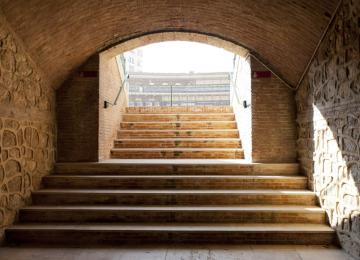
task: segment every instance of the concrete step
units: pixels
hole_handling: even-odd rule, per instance
[[[115,206],[63,206],[32,206],[21,209],[19,215],[19,219],[21,223],[31,222],[36,223],[63,222],[74,222],[78,223],[85,222],[132,223],[136,222],[143,223],[153,222],[158,223],[168,222],[173,223],[185,222],[190,223],[289,223],[303,223],[322,224],[326,223],[326,218],[325,211],[319,207],[304,206],[264,205],[222,206],[198,206],[194,207],[168,206],[132,206],[127,207]]]
[[[142,175],[129,175],[125,176],[111,175],[52,175],[43,177],[43,186],[46,188],[75,189],[79,188],[94,189],[113,189],[117,188],[124,189],[306,189],[307,185],[307,178],[303,176],[244,176],[226,175],[222,176],[218,175],[205,175],[201,176],[195,175],[179,175],[175,176],[163,175],[146,176]]]
[[[237,138],[175,138],[169,138],[157,139],[154,138],[150,139],[118,139],[114,141],[114,148],[241,148],[241,140]]]
[[[162,138],[239,138],[239,131],[236,129],[202,129],[180,130],[174,130],[168,129],[170,130],[118,130],[118,139],[126,138],[137,138],[135,139],[144,138],[146,139],[151,138],[157,138],[155,139]]]
[[[209,113],[205,114],[124,114],[122,118],[124,122],[145,122],[149,121],[154,122],[158,122],[181,121],[235,121],[235,115],[232,113]]]
[[[202,175],[207,175],[211,174],[220,175],[265,175],[263,176],[274,175],[291,176],[299,174],[299,163],[247,163],[240,160],[232,160],[202,159],[204,160],[180,159],[173,160],[153,159],[148,160],[142,159],[126,160],[110,160],[105,162],[85,163],[56,163],[54,170],[56,174],[85,175],[93,174],[98,175],[102,174],[121,175]]]
[[[226,205],[255,204],[292,205],[315,205],[317,201],[314,193],[306,190],[238,190],[160,190],[123,190],[117,189],[113,190],[77,189],[43,189],[33,192],[32,199],[34,205],[57,205],[61,204],[68,205]]]
[[[179,159],[190,158],[204,159],[211,158],[244,159],[244,153],[242,149],[226,148],[126,148],[115,148],[111,150],[111,155],[110,155],[112,159],[143,159],[150,158],[174,159],[181,158]]]
[[[119,245],[119,243],[154,243],[165,242],[182,243],[180,242],[199,243],[203,242],[210,243],[254,243],[258,244],[262,243],[267,244],[319,244],[328,245],[336,242],[336,234],[329,226],[322,224],[269,224],[265,223],[253,224],[248,223],[244,224],[184,223],[138,224],[64,224],[55,223],[56,224],[19,224],[11,227],[6,230],[6,238],[9,243],[24,244],[31,244],[38,243],[48,245],[52,244],[57,246],[61,244],[74,245],[97,244],[114,245]]]
[[[126,109],[126,113],[131,114],[186,114],[193,114],[198,113],[202,114],[206,113],[233,113],[233,111],[232,107],[228,106],[193,106],[187,107],[183,106],[179,107],[127,107]]]
[[[145,130],[149,129],[151,130],[174,129],[188,130],[195,129],[237,129],[237,125],[235,121],[194,121],[190,122],[182,121],[174,121],[172,122],[121,122],[120,125],[121,129],[128,130],[132,129],[135,130]]]

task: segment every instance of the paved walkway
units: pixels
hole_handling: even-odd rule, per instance
[[[355,260],[340,249],[335,247],[313,246],[282,246],[260,245],[203,245],[199,246],[193,245],[182,245],[180,246],[125,246],[117,248],[62,248],[10,247],[6,247],[0,248],[0,260],[61,260],[124,260],[185,260],[267,260]]]

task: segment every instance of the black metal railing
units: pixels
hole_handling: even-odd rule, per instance
[[[117,94],[115,98],[114,102],[112,102],[112,103],[106,100],[104,102],[104,107],[105,109],[109,107],[110,106],[116,106],[118,100],[121,94],[121,93],[125,87],[128,82],[129,78],[129,74],[127,74],[121,84]]]

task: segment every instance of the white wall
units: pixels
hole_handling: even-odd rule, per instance
[[[244,149],[245,159],[251,162],[252,158],[252,124],[251,101],[251,76],[250,59],[245,59],[244,57],[236,56],[234,73],[231,91],[231,103],[233,107],[237,122],[243,149]],[[243,101],[246,101],[250,107],[244,108]]]

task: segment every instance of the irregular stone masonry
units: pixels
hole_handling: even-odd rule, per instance
[[[360,33],[359,29],[360,13],[360,1],[344,0],[334,23],[331,27],[312,64],[307,79],[297,93],[298,123],[298,147],[302,170],[309,178],[311,187],[317,192],[322,207],[326,209],[331,225],[336,228],[343,247],[357,259],[360,258],[360,198],[359,194],[360,184],[360,88]]]
[[[19,121],[7,118],[0,118],[0,141],[1,147],[0,170],[0,227],[1,229],[11,224],[14,220],[18,209],[28,201],[32,191],[38,188],[42,177],[48,174],[53,166],[55,152],[53,147],[54,135],[53,137],[54,130],[52,125],[48,125],[41,123],[36,123],[28,121]]]
[[[35,108],[41,111],[50,111],[53,102],[52,99],[53,97],[51,91],[47,88],[31,62],[23,51],[21,47],[19,47],[13,35],[6,26],[4,21],[0,19],[0,99],[1,105],[7,105],[18,106],[18,107],[31,109]]]
[[[29,200],[32,191],[38,188],[42,176],[49,174],[53,166],[55,154],[55,132],[53,120],[54,95],[53,90],[49,88],[36,67],[26,54],[20,42],[14,35],[4,19],[0,15],[0,241],[2,240],[4,228],[13,223],[17,214],[17,210]]]

